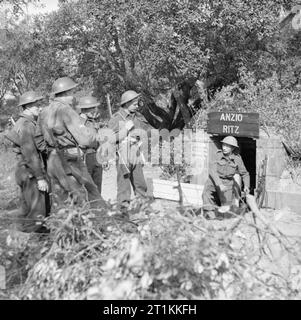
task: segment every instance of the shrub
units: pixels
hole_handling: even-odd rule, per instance
[[[276,272],[270,265],[262,263],[265,257],[253,237],[255,228],[260,231],[263,239],[270,239],[273,229],[268,226],[254,225],[248,217],[232,221],[227,225],[210,224],[187,209],[185,217],[174,210],[168,209],[163,212],[156,213],[148,207],[147,217],[134,232],[126,233],[122,228],[127,222],[119,223],[110,217],[97,219],[93,213],[71,209],[64,209],[49,220],[53,235],[49,244],[43,244],[39,251],[43,254],[30,269],[28,279],[17,296],[22,299],[200,299],[290,299],[300,297],[301,271],[296,266],[291,269],[291,274],[284,276],[277,268]],[[284,249],[293,256],[298,252],[299,248],[288,246]],[[262,240],[262,248],[268,249],[269,241]],[[278,238],[279,243],[284,246],[284,238]],[[276,265],[274,259],[272,267]]]

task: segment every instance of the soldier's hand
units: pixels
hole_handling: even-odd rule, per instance
[[[125,126],[128,131],[130,131],[134,126],[134,124],[132,120],[130,120],[126,122]]]
[[[106,162],[102,165],[103,169],[103,170],[108,171],[110,168],[110,164],[108,161]]]
[[[246,195],[250,193],[250,191],[248,187],[245,187],[244,190],[244,192]]]
[[[48,192],[49,188],[47,181],[44,179],[40,179],[42,180],[38,180],[38,187],[39,191],[46,192]]]

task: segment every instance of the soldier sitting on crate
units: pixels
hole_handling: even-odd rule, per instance
[[[244,192],[248,195],[250,186],[250,177],[241,157],[237,152],[238,146],[237,140],[231,136],[227,136],[222,141],[222,150],[217,150],[216,158],[209,169],[209,178],[205,184],[203,195],[203,206],[204,216],[210,219],[216,217],[215,208],[220,205],[229,210],[231,205],[234,205],[234,194],[240,186],[237,182],[237,175],[242,178],[244,186]],[[237,202],[235,206],[239,206]]]

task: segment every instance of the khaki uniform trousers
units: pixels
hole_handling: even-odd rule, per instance
[[[58,185],[64,192],[64,197],[66,200],[66,195],[71,197],[75,202],[89,201],[92,208],[99,208],[106,207],[106,204],[99,191],[96,185],[93,181],[84,162],[81,158],[69,157],[64,153],[58,154],[57,150],[53,150],[48,157],[47,168],[48,173],[54,184]],[[63,200],[59,195],[58,198],[60,202]]]
[[[20,231],[25,232],[36,232],[41,228],[43,219],[49,216],[50,210],[50,201],[48,193],[39,191],[37,185],[37,179],[31,174],[26,166],[22,164],[18,164],[16,169],[15,176],[16,182],[20,188],[20,211],[18,216],[18,220],[17,227]]]

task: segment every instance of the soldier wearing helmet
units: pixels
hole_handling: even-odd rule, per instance
[[[144,176],[143,170],[144,160],[144,155],[137,145],[139,138],[137,137],[131,137],[131,131],[135,129],[149,130],[149,125],[144,116],[140,113],[139,106],[139,100],[140,94],[132,90],[122,93],[119,111],[114,114],[108,125],[109,128],[112,129],[115,134],[115,141],[117,144],[117,201],[120,212],[125,216],[128,216],[128,209],[131,197],[131,186],[137,197],[142,198],[146,197],[147,187]],[[125,142],[127,143],[128,153],[122,152],[121,147]]]
[[[85,96],[80,98],[77,107],[80,113],[80,115],[85,121],[85,125],[94,129],[99,130],[100,128],[99,118],[99,114],[97,108],[100,104],[98,100],[92,96]],[[96,156],[96,152],[99,146],[99,142],[95,142],[94,145],[88,148],[84,149],[85,162],[87,166],[88,171],[92,178],[98,189],[99,193],[101,193],[102,185],[103,167],[98,162]]]
[[[58,186],[64,190],[64,196],[68,195],[73,203],[82,200],[90,201],[93,207],[105,207],[106,205],[90,175],[85,164],[80,149],[92,147],[96,143],[97,135],[97,131],[93,128],[85,127],[85,120],[73,109],[76,101],[74,94],[75,90],[78,85],[73,80],[68,77],[64,77],[56,80],[53,84],[51,93],[54,97],[53,101],[41,113],[38,120],[38,124],[36,132],[36,142],[40,150],[47,152],[48,156],[47,167],[47,171],[54,184]],[[87,194],[87,199],[83,199],[82,196]],[[83,187],[88,192],[81,192]]]
[[[15,174],[15,179],[21,190],[20,199],[21,206],[19,218],[20,218],[18,227],[24,232],[41,232],[46,229],[41,224],[43,220],[50,212],[50,205],[48,192],[49,187],[44,166],[43,160],[35,144],[34,137],[37,118],[39,114],[42,100],[45,98],[34,91],[29,91],[21,95],[18,106],[22,107],[23,111],[7,137],[10,140],[14,143],[14,150],[17,155],[17,166]]]
[[[244,192],[249,194],[250,182],[249,172],[247,171],[240,155],[236,152],[239,146],[237,140],[232,136],[227,136],[222,141],[222,150],[217,150],[216,159],[209,169],[209,178],[205,185],[203,193],[203,208],[205,216],[209,218],[215,217],[215,207],[220,205],[231,206],[233,201],[233,195],[234,177],[237,173],[241,176],[244,184]]]

